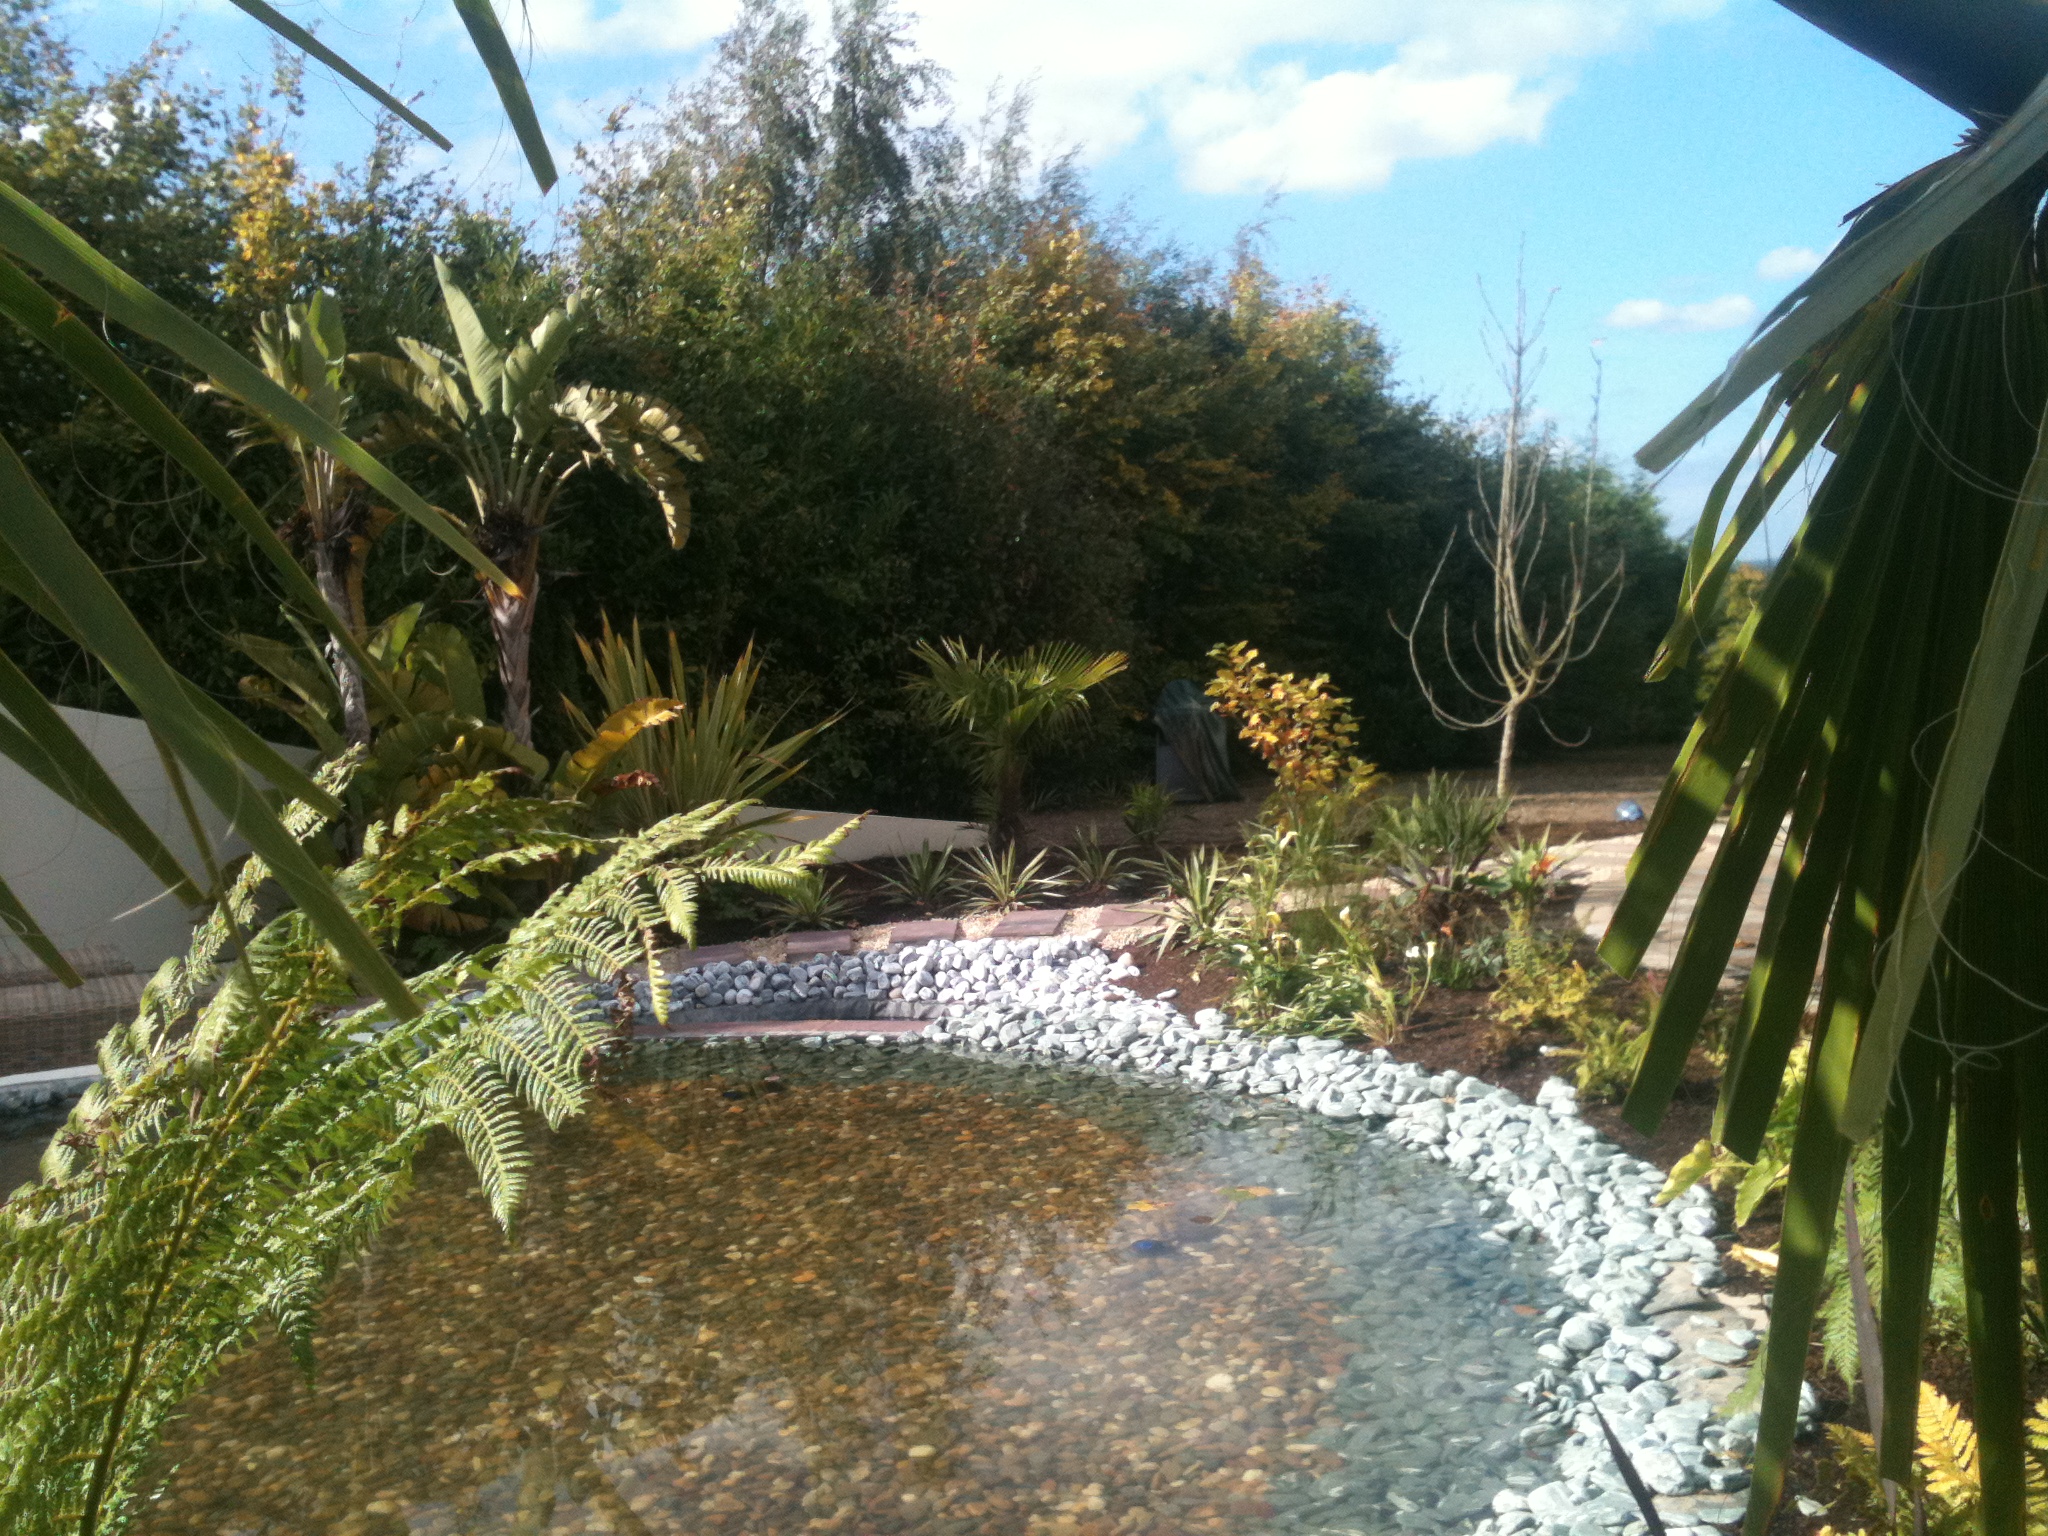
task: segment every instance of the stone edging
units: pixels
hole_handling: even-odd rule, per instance
[[[1187,1019],[1166,999],[1142,999],[1117,983],[1139,973],[1128,954],[1111,957],[1085,936],[969,940],[677,973],[674,1024],[695,1036],[715,1035],[715,1022],[795,1012],[814,999],[813,1019],[923,1003],[941,1016],[919,1033],[885,1038],[1177,1077],[1200,1089],[1280,1098],[1335,1120],[1366,1120],[1375,1134],[1445,1163],[1489,1191],[1498,1220],[1484,1238],[1502,1243],[1543,1238],[1554,1249],[1553,1279],[1582,1310],[1547,1314],[1538,1339],[1546,1367],[1516,1389],[1532,1409],[1523,1444],[1558,1448],[1553,1480],[1513,1474],[1472,1536],[1631,1536],[1645,1527],[1600,1431],[1596,1407],[1623,1442],[1673,1536],[1740,1523],[1756,1414],[1721,1412],[1759,1338],[1764,1314],[1750,1301],[1712,1295],[1722,1277],[1715,1205],[1703,1188],[1656,1207],[1663,1172],[1623,1153],[1577,1116],[1575,1090],[1553,1078],[1529,1105],[1508,1091],[1451,1071],[1434,1076],[1381,1050],[1354,1052],[1335,1041],[1249,1035],[1212,1008]],[[868,1040],[853,1021],[806,1038]]]

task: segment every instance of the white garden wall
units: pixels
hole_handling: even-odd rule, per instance
[[[139,971],[147,972],[186,947],[193,917],[120,842],[8,760],[0,759],[0,877],[30,909],[59,947],[68,950],[99,942],[120,950]],[[60,711],[148,824],[189,869],[199,869],[196,848],[146,726],[141,720],[60,706]],[[221,855],[232,858],[246,849],[227,833],[227,819],[195,792],[194,802]],[[314,754],[303,748],[279,747],[293,761],[309,762]],[[8,956],[21,953],[9,940],[0,939]]]
[[[27,905],[61,949],[74,950],[91,943],[112,945],[145,974],[186,947],[193,918],[122,844],[10,761],[0,758],[0,877]],[[136,719],[63,707],[60,711],[147,822],[188,867],[197,870],[196,850],[145,724]],[[836,852],[835,863],[915,854],[922,846],[976,848],[986,840],[979,826],[950,821],[870,815]],[[854,818],[843,813],[794,811],[771,834],[792,841],[814,841]],[[226,834],[226,817],[195,795],[205,826],[225,857],[240,854],[244,846]],[[310,762],[315,754],[303,748],[279,747],[293,761]],[[21,954],[11,940],[0,938],[0,960]]]

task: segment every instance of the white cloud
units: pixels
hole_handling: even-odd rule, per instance
[[[1168,121],[1172,139],[1183,151],[1184,180],[1197,191],[1232,192],[1279,184],[1291,190],[1347,191],[1384,184],[1400,160],[1466,155],[1508,138],[1534,142],[1557,95],[1553,89],[1526,86],[1510,72],[1494,70],[1431,78],[1396,62],[1373,71],[1339,71],[1311,79],[1299,65],[1275,68],[1254,83],[1196,88],[1171,111]]]
[[[1472,154],[1494,143],[1536,139],[1552,106],[1574,87],[1574,69],[1585,59],[1638,45],[1656,25],[1711,13],[1722,0],[1296,0],[1287,5],[1201,0],[908,0],[919,46],[955,76],[956,100],[970,112],[988,90],[1026,83],[1036,99],[1039,138],[1048,146],[1078,145],[1089,160],[1103,160],[1156,131],[1177,151],[1182,178],[1195,189],[1222,192],[1273,186],[1336,191],[1381,184],[1402,160]],[[645,58],[696,52],[732,22],[734,0],[526,0],[538,64],[550,54]],[[804,0],[822,21],[828,0]]]
[[[1750,323],[1756,315],[1756,306],[1748,296],[1737,293],[1699,302],[1675,305],[1657,299],[1630,299],[1617,304],[1604,319],[1606,326],[1617,329],[1656,329],[1669,331],[1700,332],[1731,329]]]
[[[1766,253],[1757,263],[1756,271],[1759,278],[1769,282],[1795,281],[1808,275],[1818,268],[1823,258],[1821,253],[1805,246],[1781,246]]]

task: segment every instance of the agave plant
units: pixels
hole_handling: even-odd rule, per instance
[[[1093,655],[1077,645],[1059,644],[1031,648],[1015,656],[994,655],[951,638],[936,646],[920,642],[914,653],[926,670],[910,684],[936,722],[961,732],[972,755],[980,806],[993,833],[1006,836],[1013,827],[1031,754],[1079,718],[1088,706],[1088,692],[1124,670],[1128,659],[1120,651]]]
[[[1626,1111],[1638,1128],[1654,1130],[1681,1076],[1776,838],[1790,824],[1731,1049],[1713,1136],[1734,1157],[1755,1160],[1798,1053],[1806,1064],[1788,1177],[1747,1532],[1761,1536],[1781,1495],[1801,1380],[1854,1142],[1875,1137],[1882,1150],[1881,1299],[1864,1372],[1883,1383],[1878,1459],[1884,1477],[1908,1482],[1945,1150],[1954,1136],[1982,1485],[1977,1521],[1987,1536],[2018,1536],[2026,1520],[2022,1272],[2048,1206],[2048,947],[2039,942],[2048,856],[2048,650],[2040,620],[2048,582],[2048,247],[2041,215],[2048,174],[2048,12],[2014,0],[1958,8],[1917,0],[1877,7],[1803,0],[1795,8],[1973,119],[1961,148],[1904,177],[1861,208],[1831,255],[1771,313],[1716,381],[1637,457],[1657,472],[1760,389],[1765,398],[1697,526],[1677,617],[1652,675],[1670,672],[1697,647],[1740,550],[1818,445],[1831,453],[1798,535],[1770,577],[1659,801],[1601,952],[1619,972],[1633,971],[1719,813],[1728,823],[1659,1005]]]
[[[840,878],[812,870],[789,889],[775,896],[771,902],[774,926],[782,931],[838,928],[847,926],[852,914],[852,904]]]
[[[564,485],[577,473],[598,463],[652,491],[665,518],[671,547],[682,548],[690,529],[690,503],[680,464],[703,457],[699,438],[665,404],[644,395],[556,382],[556,369],[578,326],[580,303],[575,299],[548,313],[524,340],[515,341],[492,330],[437,257],[436,271],[460,356],[411,338],[400,339],[401,357],[359,353],[351,366],[397,390],[405,404],[386,415],[370,441],[382,451],[420,444],[452,459],[466,483],[474,513],[464,532],[511,576],[511,583],[486,587],[504,699],[503,724],[524,745],[532,741],[529,657],[544,530]]]

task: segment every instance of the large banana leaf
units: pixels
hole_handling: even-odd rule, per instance
[[[1626,1114],[1640,1127],[1657,1125],[1705,1016],[1774,837],[1790,825],[1724,1078],[1715,1134],[1734,1152],[1753,1156],[1803,1034],[1808,1064],[1791,1171],[1747,1531],[1760,1536],[1775,1513],[1851,1137],[1883,1130],[1885,1458],[1894,1477],[1910,1449],[1942,1157],[1954,1115],[1984,1497],[1980,1522],[1987,1536],[2020,1536],[2023,1512],[2020,1174],[2048,1204],[2048,1052],[2040,1043],[2048,954],[2037,930],[2048,894],[2048,655],[2040,620],[2048,589],[2048,300],[2041,200],[2048,187],[2048,93],[2038,89],[1984,141],[1907,178],[1862,211],[1835,258],[1770,319],[1725,375],[1641,456],[1662,463],[1754,388],[1778,380],[1744,446],[1773,445],[1738,499],[1739,469],[1718,483],[1660,666],[1685,660],[1717,583],[1793,456],[1826,445],[1834,458],[1659,801],[1601,951],[1619,970],[1633,969],[1718,815],[1730,818],[1656,1014]]]

